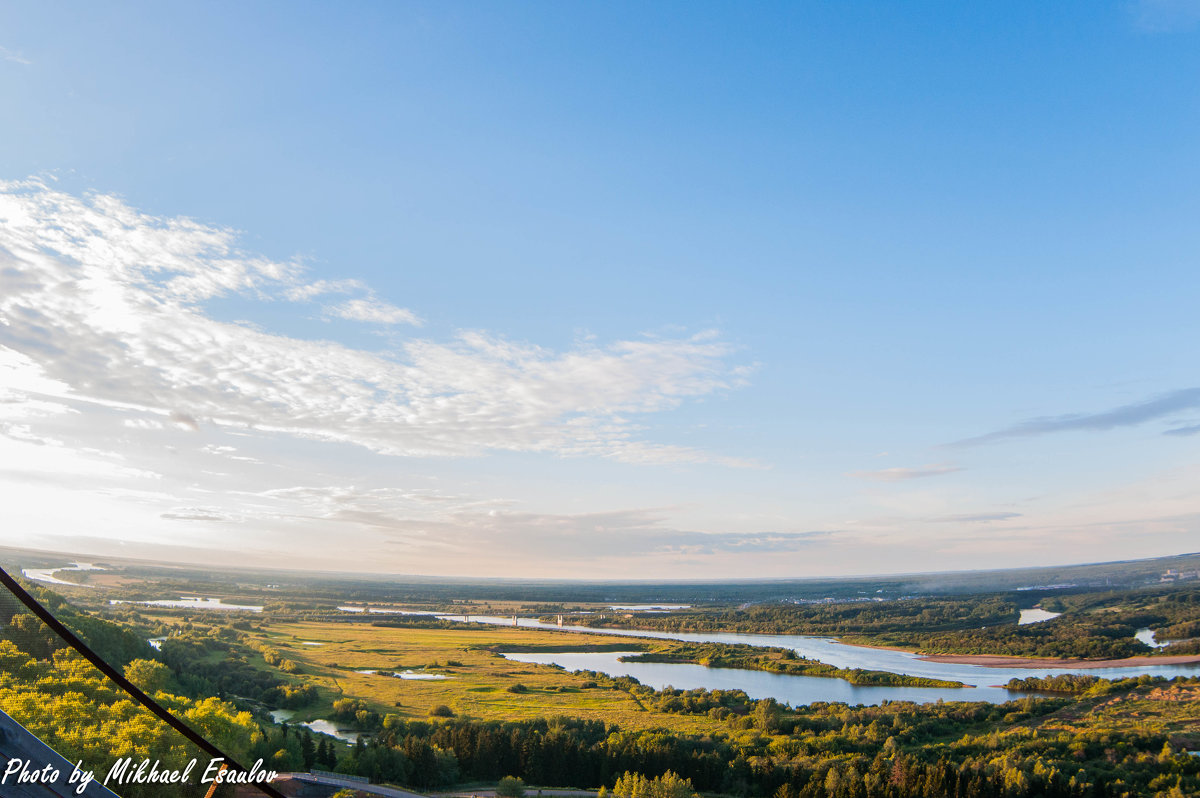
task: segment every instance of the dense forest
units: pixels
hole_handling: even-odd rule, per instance
[[[969,598],[913,598],[885,601],[852,601],[798,604],[792,602],[752,605],[713,611],[701,609],[674,612],[664,615],[624,615],[611,613],[577,618],[572,621],[588,626],[633,627],[674,632],[734,631],[743,633],[844,635],[880,633],[921,629],[932,631],[971,628],[1016,622],[1019,612],[1016,603],[1006,597],[989,595]]]
[[[1200,587],[1182,588],[1171,587],[1116,591],[1061,593],[1040,597],[1042,608],[1063,614],[1049,621],[1018,626],[1018,601],[1028,607],[1031,596],[1008,594],[806,604],[776,603],[721,609],[696,609],[661,615],[611,613],[573,618],[573,622],[595,627],[636,628],[669,632],[737,631],[743,633],[837,635],[847,642],[905,648],[929,653],[978,654],[1081,659],[1112,659],[1155,654],[1191,654],[1200,652]],[[1171,641],[1169,646],[1155,649],[1134,638],[1143,627],[1153,629],[1160,641]]]
[[[1159,653],[1172,654],[1189,654],[1200,653],[1200,584],[1125,591],[1110,591],[1064,594],[1043,599],[1042,604],[1046,609],[1062,612],[1067,619],[1098,615],[1118,614],[1125,624],[1153,630],[1158,641],[1169,644]]]
[[[1006,687],[1011,690],[1046,693],[1081,694],[1100,688],[1106,688],[1111,682],[1091,674],[1061,674],[1052,676],[1041,677],[1033,676],[1022,678],[1013,678],[1007,682]]]
[[[689,780],[697,790],[734,795],[818,798],[930,798],[1010,796],[1184,796],[1200,790],[1200,762],[1180,751],[1162,732],[1054,729],[1046,722],[1069,705],[1069,700],[1028,700],[1003,706],[958,703],[920,706],[906,703],[854,708],[836,704],[812,706],[793,711],[752,701],[743,729],[700,737],[658,732],[627,732],[599,722],[558,718],[512,723],[479,723],[466,719],[391,722],[373,742],[360,744],[338,768],[386,778],[379,763],[386,750],[403,752],[403,761],[391,755],[392,777],[422,790],[444,785],[456,769],[458,778],[489,781],[515,774],[532,784],[564,786],[606,785],[628,772],[657,777],[669,771]],[[1151,689],[1149,685],[1130,686],[1126,690]]]
[[[133,757],[139,761],[150,753],[167,769],[179,769],[193,758],[209,761],[179,734],[139,705],[82,657],[69,648],[34,616],[18,611],[9,616],[0,641],[0,708],[69,760],[81,761],[101,778],[119,757]],[[107,651],[137,685],[210,740],[239,757],[249,755],[252,744],[263,736],[250,715],[215,697],[188,698],[165,691],[159,670],[166,668],[152,659],[128,659],[129,654],[150,652],[150,647],[127,631],[105,621],[80,617],[47,591],[39,590],[40,598],[56,607],[56,614],[99,651]],[[127,798],[148,798],[162,793],[158,785],[127,785],[119,791]],[[180,795],[203,795],[198,783],[179,790]]]
[[[1020,626],[1008,624],[980,629],[941,631],[914,629],[883,632],[870,637],[873,642],[937,653],[994,654],[1021,656],[1091,659],[1114,659],[1139,655],[1200,653],[1200,640],[1192,639],[1200,625],[1200,587],[1187,588],[1161,588],[1069,594],[1044,598],[1040,605],[1063,615],[1048,621]],[[1142,628],[1153,629],[1159,641],[1174,641],[1162,648],[1153,649],[1133,637]]]
[[[1154,650],[1134,637],[1140,626],[1114,617],[1071,617],[1024,625],[1011,624],[981,629],[932,632],[916,630],[881,633],[867,638],[848,636],[846,642],[868,642],[934,654],[982,654],[1053,658],[1106,660],[1153,654]]]

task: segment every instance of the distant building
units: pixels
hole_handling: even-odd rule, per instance
[[[1160,576],[1160,582],[1163,583],[1200,579],[1200,570],[1181,571],[1174,569],[1168,569]]]

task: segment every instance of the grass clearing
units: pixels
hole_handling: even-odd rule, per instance
[[[319,687],[321,701],[298,711],[297,721],[330,716],[332,700],[342,697],[361,699],[379,714],[393,713],[412,719],[427,718],[432,707],[448,705],[456,715],[488,720],[534,719],[560,715],[606,721],[631,729],[663,728],[681,732],[702,734],[727,728],[707,718],[647,711],[628,692],[583,686],[588,679],[551,666],[518,663],[505,659],[495,651],[614,650],[611,636],[480,625],[449,629],[380,627],[359,623],[298,622],[269,624],[252,635],[283,651],[302,666],[304,681]],[[364,670],[401,672],[410,671],[445,679],[403,679],[385,675],[357,673]],[[652,644],[629,641],[619,644],[625,650],[647,647]],[[303,646],[300,641],[321,642],[320,646]],[[518,684],[524,691],[511,691]]]

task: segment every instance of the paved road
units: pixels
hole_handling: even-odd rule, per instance
[[[545,789],[541,790],[526,788],[526,798],[536,798],[540,795],[546,798],[593,798],[597,795],[597,791],[565,789]],[[431,794],[436,798],[495,798],[496,794],[495,788],[478,790],[455,791]]]
[[[278,775],[279,779],[289,778],[310,783],[321,784],[356,790],[371,795],[383,796],[387,798],[427,798],[426,796],[397,788],[367,783],[330,774],[292,773],[284,773]]]
[[[281,773],[278,778],[283,779],[289,778],[316,784],[322,784],[356,790],[372,795],[378,795],[387,798],[496,798],[496,789],[460,790],[423,795],[393,787],[373,784],[325,773]],[[595,798],[597,791],[565,789],[526,789],[526,798]]]

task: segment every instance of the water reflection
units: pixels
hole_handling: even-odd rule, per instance
[[[329,735],[352,745],[357,742],[358,737],[369,737],[370,733],[339,729],[336,725],[329,721],[324,719],[317,719],[312,721],[299,724],[308,728],[313,731]]]
[[[1153,648],[1163,648],[1170,644],[1165,642],[1161,643],[1156,641],[1154,630],[1147,628],[1136,631],[1135,639]]]
[[[55,573],[70,571],[101,571],[106,570],[91,563],[74,562],[71,567],[65,567],[45,569],[22,569],[22,575],[31,580],[55,585],[90,588],[90,585],[61,580],[55,577]]]
[[[211,610],[263,612],[263,606],[225,604],[221,598],[208,598],[183,596],[178,600],[158,600],[140,601],[118,600],[114,599],[109,601],[110,605],[127,604],[174,608]]]
[[[1060,616],[1063,613],[1052,612],[1038,608],[1032,609],[1024,609],[1020,610],[1020,616],[1018,621],[1018,625],[1025,625],[1047,621]]]
[[[857,686],[841,679],[790,675],[738,669],[714,668],[698,665],[671,663],[621,662],[619,658],[634,652],[571,653],[514,653],[504,655],[515,662],[559,665],[568,670],[593,670],[615,676],[630,675],[643,684],[656,688],[742,690],[753,699],[770,698],[795,706],[821,702],[842,702],[852,705],[877,705],[887,701],[909,701],[917,703],[930,703],[938,701],[983,701],[998,703],[1030,696],[998,687],[940,688]]]

